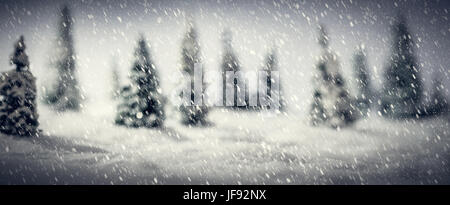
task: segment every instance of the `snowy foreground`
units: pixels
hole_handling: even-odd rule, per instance
[[[113,126],[113,114],[101,114],[101,109],[107,110],[113,108],[106,106],[99,106],[94,113],[88,110],[83,113],[67,113],[58,116],[44,107],[40,108],[40,122],[45,135],[34,139],[0,135],[0,184],[450,184],[450,140],[449,117],[416,121],[388,121],[375,115],[366,120],[360,121],[354,127],[337,131],[323,127],[310,127],[304,118],[288,115],[271,116],[254,112],[225,112],[216,109],[208,117],[215,125],[205,128],[190,128],[179,124],[175,117],[169,115],[166,124],[168,128],[164,130],[138,129],[130,129]]]

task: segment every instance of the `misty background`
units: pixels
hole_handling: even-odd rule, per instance
[[[321,0],[323,1],[293,0],[278,1],[264,0],[231,1],[227,0],[208,1],[204,0],[144,1],[85,1],[21,0],[15,1],[1,0],[0,9],[0,71],[14,69],[9,63],[9,57],[13,50],[13,44],[22,33],[24,35],[32,71],[37,78],[38,87],[46,83],[51,75],[50,59],[55,45],[60,9],[65,4],[71,8],[74,21],[73,27],[76,57],[76,68],[80,86],[87,99],[86,106],[102,102],[109,102],[112,85],[112,66],[115,60],[118,64],[122,85],[127,81],[127,74],[130,70],[134,52],[140,32],[146,37],[150,46],[151,54],[160,74],[163,93],[169,95],[178,84],[177,74],[181,68],[181,41],[186,30],[186,17],[193,16],[198,30],[200,46],[205,70],[219,71],[222,53],[221,33],[227,27],[233,32],[233,46],[239,58],[243,71],[260,70],[265,56],[273,46],[277,47],[281,81],[289,111],[305,114],[309,109],[312,98],[312,76],[316,71],[320,48],[317,42],[317,27],[320,22],[327,27],[330,38],[330,47],[338,54],[345,80],[349,83],[352,90],[356,91],[352,66],[356,46],[361,43],[365,45],[368,57],[369,71],[375,87],[379,89],[383,80],[382,73],[390,55],[391,43],[391,24],[399,12],[405,15],[415,45],[415,53],[426,91],[431,91],[431,81],[433,76],[440,75],[446,87],[445,92],[449,98],[450,78],[450,26],[449,19],[450,1],[427,1],[415,0],[405,1]]]

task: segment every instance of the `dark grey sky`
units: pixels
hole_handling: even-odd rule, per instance
[[[224,28],[229,27],[233,33],[234,39],[233,43],[244,69],[251,70],[258,69],[266,52],[274,45],[278,46],[281,74],[286,92],[299,110],[304,111],[309,103],[311,90],[310,83],[315,64],[320,51],[316,41],[316,28],[319,21],[327,26],[330,34],[332,49],[339,54],[342,69],[348,81],[352,84],[351,58],[355,48],[359,43],[365,43],[367,50],[373,79],[378,85],[381,81],[380,75],[386,62],[390,47],[390,23],[399,11],[407,17],[409,27],[415,41],[418,61],[423,72],[423,77],[428,86],[431,74],[439,74],[444,77],[447,88],[450,84],[449,75],[450,55],[450,25],[449,21],[450,1],[429,0],[390,1],[380,0],[367,1],[357,0],[324,0],[320,1],[306,0],[287,0],[283,1],[259,0],[249,0],[233,1],[228,0],[208,1],[204,0],[144,1],[92,1],[20,0],[13,1],[1,0],[0,9],[0,71],[11,69],[8,63],[8,57],[12,50],[12,45],[21,33],[25,35],[32,67],[38,78],[38,83],[45,82],[48,75],[48,60],[52,54],[56,30],[58,11],[65,1],[71,8],[75,19],[74,32],[77,57],[77,66],[81,84],[90,99],[96,99],[108,95],[106,89],[109,85],[109,71],[113,54],[120,65],[124,80],[131,64],[132,54],[139,31],[146,36],[151,46],[151,51],[163,79],[163,89],[168,92],[177,84],[172,77],[179,67],[180,51],[180,42],[185,30],[185,16],[189,15],[193,16],[198,26],[202,53],[204,57],[205,69],[218,69],[221,51],[220,34]]]

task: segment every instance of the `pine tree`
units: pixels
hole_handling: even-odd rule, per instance
[[[365,50],[363,45],[359,45],[353,57],[353,67],[355,75],[357,88],[358,90],[358,94],[356,97],[356,104],[357,108],[362,116],[367,116],[373,99],[371,88],[369,72],[368,73],[366,54]]]
[[[322,95],[318,88],[314,92],[313,97],[313,101],[311,106],[310,115],[311,124],[315,126],[326,123],[328,117],[326,111],[322,102]]]
[[[121,94],[121,103],[118,107],[118,114],[116,118],[116,124],[131,127],[148,127],[152,128],[157,127],[162,127],[165,119],[165,114],[164,110],[165,100],[161,93],[159,77],[157,70],[153,62],[146,42],[142,35],[138,41],[138,45],[135,51],[135,60],[130,75],[131,85],[123,87]]]
[[[318,73],[316,74],[313,82],[314,86],[314,97],[310,112],[311,122],[314,125],[322,124],[336,128],[348,125],[355,121],[357,118],[357,114],[354,108],[353,103],[346,86],[344,79],[340,73],[339,63],[336,54],[333,53],[329,47],[329,39],[324,26],[319,26],[319,43],[322,48],[322,53],[317,68]]]
[[[399,16],[392,29],[393,31],[393,40],[392,51],[389,63],[385,69],[384,78],[385,80],[383,90],[383,95],[381,101],[381,111],[386,116],[396,118],[409,117],[416,116],[422,95],[422,84],[420,80],[420,73],[416,64],[416,60],[414,54],[414,46],[412,38],[408,30],[404,16]]]
[[[36,106],[36,80],[29,69],[29,62],[27,54],[25,52],[26,46],[22,35],[15,45],[15,50],[11,56],[10,63],[16,66],[16,69],[12,71],[2,73],[0,76],[0,132],[13,135],[28,136],[35,136],[39,133],[38,126],[39,126],[38,117]]]
[[[272,48],[265,58],[264,63],[262,70],[263,71],[267,72],[267,78],[265,83],[267,88],[266,94],[268,98],[270,103],[269,102],[269,106],[265,107],[268,108],[275,105],[275,103],[279,103],[279,108],[277,109],[281,111],[285,109],[285,107],[284,100],[282,94],[281,83],[280,78],[275,78],[274,73],[275,72],[279,72],[278,63],[278,59],[277,55],[276,50],[275,48]],[[275,89],[274,83],[278,83],[278,89]],[[262,96],[258,96],[258,100],[260,103],[260,97]],[[280,82],[275,82],[276,80],[280,81]],[[273,96],[277,94],[277,97]],[[279,101],[280,102],[275,102],[275,101]]]
[[[179,107],[182,115],[182,123],[188,125],[207,125],[207,121],[206,119],[208,112],[207,106],[203,103],[199,105],[195,103],[194,80],[194,68],[197,63],[197,65],[201,64],[200,48],[198,42],[198,38],[194,23],[191,20],[188,24],[188,29],[182,43],[182,70],[190,76],[190,80],[191,88],[187,93],[182,93],[181,96],[185,95],[190,96],[190,102],[187,102],[187,104],[183,104]],[[197,93],[204,101],[204,95],[206,90],[206,86],[203,80],[204,73],[202,69],[202,89],[201,93]]]
[[[112,86],[111,95],[112,99],[118,99],[120,95],[121,90],[120,85],[120,79],[117,62],[113,60],[112,67],[112,71],[111,75],[112,79]]]
[[[16,66],[16,71],[18,72],[23,71],[27,71],[29,68],[29,60],[27,55],[25,52],[26,46],[24,43],[24,37],[22,36],[20,36],[19,40],[16,42],[15,46],[15,50],[11,57],[10,64],[12,64]]]
[[[55,109],[61,111],[72,110],[76,111],[80,109],[80,104],[82,100],[82,97],[79,90],[78,83],[75,73],[75,67],[76,69],[74,44],[72,34],[73,19],[69,9],[66,5],[61,12],[61,17],[59,25],[58,49],[57,47],[58,55],[55,64],[58,76],[55,88],[47,94],[46,99],[47,103],[54,106]]]
[[[245,87],[239,87],[238,83],[236,78],[232,83],[232,85],[227,85],[226,73],[231,71],[235,73],[241,70],[240,66],[239,61],[232,46],[232,34],[230,30],[225,30],[222,35],[222,39],[224,54],[222,58],[222,64],[221,64],[223,83],[223,105],[227,106],[226,89],[229,88],[235,90],[233,91],[234,95],[232,100],[233,104],[233,108],[239,107],[238,101],[238,97],[241,92],[245,92]],[[227,99],[230,100],[232,99]]]
[[[442,78],[437,76],[435,76],[433,80],[433,89],[431,99],[431,103],[424,108],[426,109],[421,110],[420,113],[421,116],[429,116],[438,115],[442,114],[449,113],[450,109],[449,111],[450,105],[449,107],[448,101],[444,93],[443,94],[444,88],[444,87],[442,83]]]

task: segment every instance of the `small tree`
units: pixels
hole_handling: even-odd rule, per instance
[[[120,76],[119,74],[117,62],[113,60],[112,65],[111,78],[112,82],[112,86],[111,95],[112,99],[118,99],[120,95],[121,90],[120,85]]]
[[[208,112],[208,108],[204,103],[200,105],[195,104],[195,95],[199,95],[204,101],[204,95],[206,90],[206,86],[203,80],[204,73],[202,69],[202,88],[201,93],[195,93],[194,88],[194,68],[196,64],[201,64],[200,49],[198,42],[198,38],[196,29],[193,22],[188,22],[188,29],[182,43],[182,70],[190,76],[190,84],[191,89],[186,93],[182,93],[181,96],[190,96],[190,102],[181,105],[180,109],[182,116],[182,123],[188,125],[207,125],[207,121],[206,119]]]
[[[319,43],[322,48],[322,53],[317,68],[318,73],[314,77],[314,97],[310,112],[311,122],[314,125],[324,124],[335,128],[349,125],[357,119],[357,114],[352,103],[353,103],[346,86],[344,79],[340,73],[339,63],[335,54],[329,49],[329,39],[324,26],[319,26]]]
[[[24,136],[34,136],[38,134],[38,125],[39,127],[38,116],[36,106],[36,87],[35,78],[29,70],[29,62],[27,54],[25,52],[26,46],[22,35],[15,45],[15,50],[11,56],[10,63],[16,66],[15,70],[3,73],[0,76],[0,132],[8,134]]]
[[[150,57],[150,53],[145,40],[143,36],[138,40],[138,45],[135,51],[135,59],[130,76],[131,83],[129,86],[125,86],[122,90],[121,97],[121,103],[118,107],[118,114],[116,118],[116,124],[131,127],[162,127],[165,116],[164,108],[165,100],[161,93],[159,78],[156,67]]]
[[[358,88],[358,93],[356,97],[356,105],[361,115],[366,116],[368,114],[373,98],[371,89],[370,78],[368,70],[367,65],[366,53],[363,45],[359,45],[353,57],[353,67],[355,75],[357,90]]]
[[[419,69],[416,64],[414,53],[412,37],[409,32],[407,27],[405,18],[403,16],[399,16],[392,29],[393,31],[393,38],[392,51],[388,65],[385,67],[383,93],[381,101],[381,110],[384,115],[389,117],[398,118],[413,116],[416,116],[422,96],[422,84],[420,80],[420,74]]]
[[[275,47],[274,49],[273,47],[267,55],[266,55],[264,63],[262,70],[263,71],[267,72],[267,77],[266,82],[262,82],[267,84],[266,85],[267,89],[266,93],[269,99],[270,104],[268,107],[272,106],[276,103],[275,100],[279,100],[279,110],[282,111],[285,109],[285,105],[282,93],[281,84],[281,83],[280,78],[275,78],[274,73],[275,72],[279,72],[278,63],[278,59],[276,51]],[[274,84],[274,83],[278,83],[278,87],[276,90]],[[259,101],[260,103],[260,97],[262,96],[258,96]],[[276,80],[280,81],[280,82],[275,82]],[[277,97],[273,96],[277,94]]]
[[[16,71],[19,72],[24,71],[28,71],[29,67],[29,60],[27,55],[25,52],[26,46],[24,42],[24,37],[22,36],[21,35],[19,39],[16,43],[15,46],[15,50],[11,56],[10,64],[16,66]]]
[[[234,95],[232,100],[234,109],[238,107],[238,96],[240,96],[240,93],[245,91],[244,87],[240,88],[236,79],[233,80],[232,85],[227,85],[226,72],[233,72],[235,73],[241,70],[240,66],[239,61],[232,46],[232,34],[230,30],[225,30],[222,35],[223,48],[224,54],[222,58],[222,66],[221,64],[223,83],[223,105],[227,105],[226,90],[228,88],[234,89],[233,90]],[[230,100],[232,99],[227,99]]]
[[[442,77],[435,76],[433,80],[433,89],[431,98],[431,102],[425,109],[421,111],[421,115],[427,116],[438,115],[442,114],[449,113],[449,109],[450,107],[447,99],[444,93],[444,86],[442,83]]]
[[[74,49],[72,33],[73,19],[69,9],[66,5],[61,12],[61,19],[59,25],[59,36],[57,41],[58,45],[57,49],[58,53],[57,59],[54,63],[56,67],[58,75],[57,81],[53,91],[48,92],[45,100],[48,104],[53,105],[55,109],[61,111],[72,110],[76,111],[80,109],[80,104],[82,100],[82,97],[79,90],[78,83],[75,73],[76,64],[75,61],[76,58]]]

